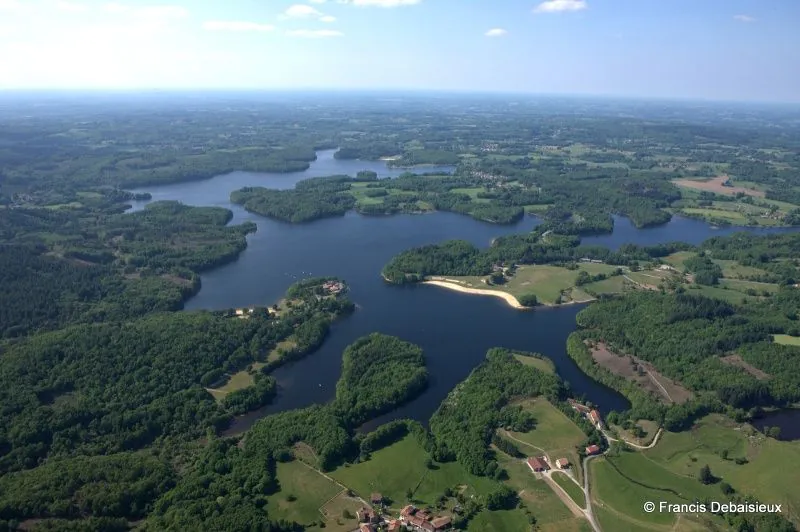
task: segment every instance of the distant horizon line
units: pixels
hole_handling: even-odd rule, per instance
[[[74,95],[85,93],[100,94],[154,95],[185,94],[208,95],[239,94],[279,94],[284,95],[321,94],[332,94],[414,96],[434,95],[485,96],[503,96],[507,97],[589,99],[651,101],[693,103],[710,103],[780,105],[800,106],[800,100],[777,100],[722,98],[714,98],[695,96],[631,95],[608,93],[584,93],[528,92],[505,90],[435,89],[413,88],[312,88],[308,87],[256,88],[245,87],[217,88],[212,87],[186,88],[175,87],[169,88],[147,87],[126,88],[106,87],[72,87],[54,88],[34,87],[26,88],[22,87],[6,88],[0,87],[0,98],[15,95],[57,94]]]

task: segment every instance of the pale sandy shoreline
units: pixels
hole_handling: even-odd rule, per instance
[[[521,305],[517,299],[509,293],[497,290],[471,288],[463,286],[454,280],[443,278],[431,278],[421,282],[423,284],[437,286],[459,292],[476,295],[487,295],[501,298],[505,301],[512,307],[519,310],[532,310],[535,308],[553,308],[575,304],[582,304],[591,302],[597,300],[593,298],[585,301],[571,301],[555,305],[540,302],[537,307],[528,307]]]
[[[498,297],[503,299],[512,307],[519,310],[529,310],[533,307],[526,307],[520,304],[518,300],[512,295],[506,292],[484,289],[480,289],[465,287],[452,281],[444,280],[426,280],[421,282],[424,284],[437,286],[464,293],[479,295],[488,295]]]

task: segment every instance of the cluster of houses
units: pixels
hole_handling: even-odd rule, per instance
[[[328,281],[323,284],[323,289],[330,294],[338,294],[344,291],[345,287],[344,283],[337,281]]]
[[[551,468],[549,460],[546,456],[539,456],[537,457],[530,457],[526,462],[532,472],[537,473],[549,471]],[[556,468],[562,470],[566,470],[570,468],[571,464],[567,458],[560,458],[555,461]]]
[[[424,510],[418,509],[412,505],[407,505],[401,510],[400,517],[400,522],[413,530],[427,532],[437,532],[451,528],[452,519],[447,516],[434,516]]]
[[[451,528],[452,520],[447,516],[435,516],[427,511],[419,509],[412,505],[408,505],[401,509],[399,518],[386,520],[380,513],[371,508],[366,506],[360,509],[356,514],[359,522],[359,532],[375,532],[379,530],[389,532],[409,531],[424,532],[440,532]],[[384,500],[381,494],[373,493],[370,498],[371,505],[382,508]]]

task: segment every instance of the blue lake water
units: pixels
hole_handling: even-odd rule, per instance
[[[287,174],[236,172],[201,181],[139,189],[152,194],[153,200],[178,200],[187,204],[226,207],[234,212],[233,224],[252,219],[259,230],[248,237],[249,246],[236,261],[202,274],[202,290],[186,304],[186,309],[221,309],[251,305],[271,304],[281,298],[289,285],[303,277],[329,275],[343,277],[351,287],[350,296],[359,309],[351,316],[335,324],[328,339],[316,353],[274,371],[280,390],[273,404],[237,420],[230,431],[240,431],[268,413],[306,406],[331,399],[340,371],[342,350],[359,337],[375,331],[394,335],[423,347],[431,377],[431,386],[420,397],[373,423],[407,416],[425,423],[449,391],[472,371],[490,347],[504,347],[542,353],[553,360],[561,377],[576,391],[600,406],[603,411],[624,409],[629,406],[624,397],[587,377],[565,353],[566,338],[575,328],[575,316],[583,306],[575,305],[526,311],[515,310],[497,298],[468,295],[429,286],[396,287],[382,282],[380,270],[393,255],[412,247],[460,238],[487,247],[494,237],[533,230],[540,220],[530,216],[511,226],[492,225],[452,213],[366,217],[352,212],[340,217],[296,225],[274,221],[248,212],[228,200],[231,192],[245,186],[291,189],[298,180],[337,174],[355,175],[360,170],[374,170],[381,177],[398,177],[405,169],[388,169],[383,162],[334,160],[332,151],[322,151],[307,171]],[[742,228],[713,229],[704,222],[679,217],[657,228],[637,229],[625,218],[617,217],[614,234],[584,238],[584,242],[617,248],[626,242],[647,245],[681,240],[696,244],[713,236],[729,234]],[[452,167],[428,167],[414,171],[451,173]],[[135,202],[133,209],[141,209],[148,201]]]

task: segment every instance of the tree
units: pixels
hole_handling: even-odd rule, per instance
[[[413,499],[413,492],[410,488],[406,490],[406,498],[409,502],[410,501]]]
[[[716,480],[711,471],[709,466],[706,464],[700,469],[698,479],[699,477],[700,482],[707,485],[712,483]]]
[[[766,435],[774,439],[779,439],[781,432],[781,430],[779,426],[772,426],[766,431]]]

